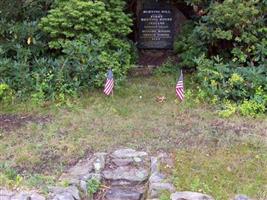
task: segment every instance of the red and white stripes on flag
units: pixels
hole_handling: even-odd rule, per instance
[[[104,92],[103,90],[104,94],[106,94],[108,97],[111,93],[112,95],[114,84],[113,74],[111,69],[109,69],[107,75],[106,84],[105,82]]]
[[[182,101],[184,100],[184,90],[183,75],[182,71],[181,69],[181,73],[178,81],[176,85],[176,94],[178,98]]]

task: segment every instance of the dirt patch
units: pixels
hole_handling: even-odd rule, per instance
[[[24,126],[29,123],[45,124],[51,121],[51,116],[41,116],[25,115],[5,114],[0,114],[0,130],[9,131],[17,129]]]

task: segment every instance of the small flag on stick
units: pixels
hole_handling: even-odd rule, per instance
[[[176,85],[176,94],[178,98],[182,101],[184,100],[184,89],[183,76],[182,69],[180,75],[180,76]]]
[[[113,74],[111,69],[109,69],[107,73],[107,77],[104,89],[103,93],[104,91],[104,95],[105,93],[108,97],[111,93],[112,95],[114,84]]]

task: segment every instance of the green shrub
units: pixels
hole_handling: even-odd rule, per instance
[[[56,59],[46,58],[37,58],[31,61],[26,55],[24,59],[20,59],[16,60],[7,58],[0,60],[0,80],[8,84],[11,88],[17,92],[17,96],[24,97],[30,96],[34,104],[39,104],[48,99],[61,101],[65,99],[69,96],[74,96],[86,89],[96,87],[102,87],[105,79],[107,70],[111,65],[117,82],[117,83],[122,81],[128,71],[131,57],[129,53],[131,47],[118,50],[113,50],[109,49],[104,41],[94,39],[92,35],[88,34],[89,35],[84,35],[74,40],[62,43],[62,48],[63,55]],[[25,49],[23,47],[21,51],[22,53]]]
[[[84,34],[92,34],[94,38],[103,41],[109,45],[106,47],[120,49],[125,47],[125,43],[124,39],[131,31],[130,27],[132,23],[131,18],[123,12],[125,2],[120,0],[116,0],[108,2],[104,1],[78,0],[72,0],[68,1],[59,1],[54,8],[50,10],[49,15],[41,20],[40,27],[51,36],[51,40],[49,44],[51,48],[61,49],[64,43],[78,38],[79,37]]]
[[[28,91],[28,88],[32,86],[32,84],[30,76],[30,69],[28,64],[30,63],[26,62],[18,62],[18,61],[7,58],[2,58],[4,59],[0,59],[0,81],[7,84],[12,90],[16,91],[18,95],[23,94]]]
[[[3,14],[0,18],[0,81],[6,83],[11,89],[15,91],[17,97],[30,97],[33,103],[39,104],[48,99],[60,101],[65,101],[70,96],[74,96],[85,89],[103,86],[106,74],[108,68],[112,68],[117,83],[121,82],[126,76],[128,70],[136,55],[132,44],[125,38],[131,30],[130,27],[132,22],[130,16],[123,12],[125,2],[121,0],[108,1],[63,0],[47,1],[41,0],[25,2],[18,1],[14,2],[20,11],[13,14],[19,18],[12,20],[9,11],[12,6],[8,3],[0,3],[3,7]],[[52,8],[47,16],[45,16],[52,3]],[[40,23],[38,21],[43,17]]]
[[[205,43],[209,49],[209,55],[219,55],[226,61],[232,61],[240,65],[246,66],[248,62],[252,62],[256,65],[260,65],[262,60],[266,57],[266,26],[263,18],[267,7],[266,3],[264,1],[244,0],[225,0],[224,2],[216,1],[209,6],[207,14],[201,18],[199,25],[195,29],[201,41],[205,42]],[[260,53],[263,49],[265,53]]]
[[[47,11],[54,0],[43,0],[25,1],[17,0],[7,1],[3,0],[5,1],[0,1],[0,5],[1,11],[0,19],[5,19],[9,21],[16,21],[16,22],[28,20],[26,21],[35,21],[46,15]]]
[[[218,102],[223,102],[228,99],[228,102],[223,106],[227,108],[220,114],[226,117],[226,115],[230,116],[239,110],[241,114],[246,115],[250,115],[254,116],[258,113],[265,113],[267,106],[266,102],[267,88],[267,69],[265,66],[255,67],[239,67],[233,66],[229,63],[223,63],[221,58],[217,57],[212,59],[208,59],[203,56],[195,60],[198,67],[197,79],[201,86],[201,89],[205,91],[205,95],[211,102],[213,97],[216,97]],[[232,105],[234,103],[240,105],[240,109],[229,109],[228,105]]]
[[[260,88],[257,88],[255,94],[253,98],[249,100],[244,100],[240,106],[239,105],[240,113],[245,116],[250,116],[254,117],[259,114],[265,113],[267,110],[267,94],[266,90],[263,90],[262,87],[258,87]]]
[[[107,41],[101,39],[97,40],[90,34],[84,35],[74,40],[62,43],[63,52],[67,56],[66,63],[66,67],[69,66],[69,74],[73,76],[72,78],[74,78],[80,81],[80,86],[85,87],[102,87],[105,79],[108,68],[112,68],[117,83],[122,81],[125,78],[130,67],[130,63],[131,59],[130,50],[131,49],[130,45],[126,43],[122,49],[109,49]]]
[[[196,66],[194,62],[194,59],[198,57],[202,54],[206,52],[207,50],[206,48],[198,37],[196,32],[193,31],[195,26],[194,22],[190,21],[183,25],[181,32],[177,38],[175,40],[174,45],[174,49],[175,53],[179,56],[180,62],[179,61],[179,66],[185,68],[195,68]]]
[[[257,102],[254,100],[246,100],[240,105],[239,109],[240,107],[240,113],[245,116],[250,116],[254,117],[258,114],[260,113],[264,113],[266,109],[266,106],[263,104],[261,104]]]
[[[226,0],[222,1],[218,0],[213,1],[205,0],[187,0],[186,2],[203,10],[204,15],[197,18],[199,22],[192,24],[191,22],[184,26],[181,34],[177,39],[175,43],[175,51],[180,56],[182,67],[197,67],[197,72],[198,82],[201,90],[205,93],[205,98],[217,103],[222,104],[223,109],[220,113],[221,116],[229,116],[239,111],[241,114],[254,116],[258,113],[266,113],[266,107],[265,96],[267,92],[266,84],[267,82],[267,35],[266,20],[267,2],[256,0]],[[257,94],[258,87],[262,90],[262,94]]]
[[[42,56],[47,48],[46,41],[46,35],[38,28],[37,24],[41,17],[45,16],[53,0],[43,0],[27,1],[15,0],[11,2],[9,1],[0,1],[0,50],[2,47],[3,50],[0,56],[4,56],[6,58],[10,58],[15,59],[19,62],[24,61],[24,57],[18,57],[18,53],[22,56],[20,50],[25,49],[24,53],[28,53],[25,56],[32,59],[35,57]]]
[[[188,0],[188,3],[204,9],[205,15],[203,15],[195,25],[191,22],[184,26],[182,32],[175,42],[175,49],[177,53],[181,58],[181,66],[194,67],[193,59],[204,53],[210,58],[219,54],[225,63],[232,62],[239,66],[248,66],[252,64],[255,66],[266,65],[267,49],[267,32],[265,16],[267,9],[267,5],[266,1],[242,0],[208,1]]]
[[[2,49],[0,53],[0,58],[3,59],[5,58],[15,60],[18,62],[29,62],[35,59],[35,58],[43,56],[47,51],[47,47],[45,39],[45,35],[40,30],[37,26],[37,22],[29,22],[25,21],[19,22],[9,22],[5,20],[0,20],[0,49]]]
[[[219,111],[219,116],[225,118],[227,118],[237,113],[237,108],[238,108],[236,104],[229,102],[231,101],[226,100],[223,104],[222,106],[223,106],[222,110]]]
[[[49,15],[43,18],[40,23],[40,27],[49,34],[51,40],[49,43],[50,48],[57,49],[63,53],[62,57],[65,59],[63,73],[64,79],[70,81],[74,79],[75,84],[81,89],[91,87],[102,87],[104,82],[106,73],[108,68],[112,68],[116,79],[116,84],[125,78],[135,55],[133,47],[126,37],[131,31],[130,27],[132,23],[131,17],[123,12],[125,4],[123,0],[105,1],[98,1],[76,0],[66,1],[62,0],[57,2],[52,10],[50,10]]]

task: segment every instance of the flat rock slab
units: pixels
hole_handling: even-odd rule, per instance
[[[143,182],[147,180],[149,176],[149,172],[147,169],[141,168],[123,167],[119,167],[115,169],[110,169],[103,171],[103,177],[108,180],[115,181],[120,180],[124,180],[132,182]]]
[[[144,157],[148,155],[146,152],[133,150],[134,149],[122,149],[114,151],[111,155],[111,157],[116,158],[131,158],[140,157]]]
[[[94,164],[95,158],[91,158],[93,159],[90,159],[80,162],[74,166],[72,167],[65,173],[60,177],[60,180],[66,180],[70,182],[71,183],[78,183],[80,179],[81,180],[88,180],[91,176],[91,172],[92,172],[94,168]]]
[[[116,158],[112,160],[113,163],[118,166],[126,166],[131,164],[131,162],[132,164],[134,160],[131,158],[123,158],[125,159],[121,158]]]
[[[184,192],[178,192],[171,194],[171,200],[215,200],[212,197],[204,194],[195,192],[190,192],[186,191]]]
[[[62,187],[53,187],[49,190],[51,190],[50,197],[49,199],[56,200],[80,200],[79,191],[76,186],[72,186],[64,188]]]
[[[142,196],[142,194],[136,191],[134,191],[126,189],[124,189],[114,188],[110,190],[106,193],[105,198],[106,196],[106,200],[141,200]]]
[[[165,175],[162,174],[158,172],[159,173],[155,173],[150,176],[149,180],[150,184],[154,183],[158,183],[163,182],[164,179],[166,178]]]

